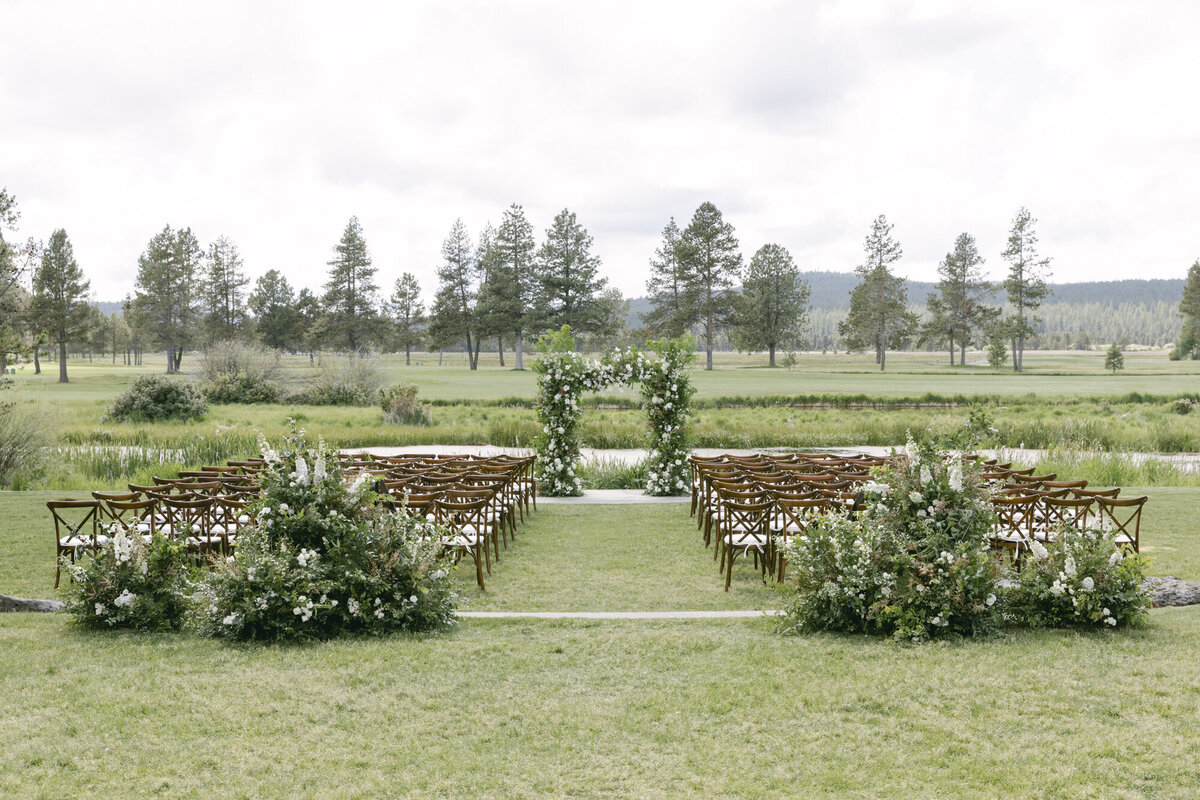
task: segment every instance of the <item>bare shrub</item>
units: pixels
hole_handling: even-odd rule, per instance
[[[0,485],[11,486],[16,480],[34,473],[42,466],[46,449],[50,443],[44,417],[34,407],[4,401],[0,406]]]

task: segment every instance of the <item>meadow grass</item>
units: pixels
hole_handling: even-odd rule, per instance
[[[1200,610],[1154,610],[1144,630],[1099,633],[1009,631],[993,639],[912,647],[864,637],[822,635],[779,637],[771,620],[608,621],[466,620],[446,636],[343,641],[300,647],[231,646],[182,635],[80,633],[60,615],[0,615],[0,734],[8,744],[0,768],[0,796],[18,798],[77,796],[176,797],[735,797],[1189,797],[1199,781],[1200,695]],[[684,504],[617,506],[542,505],[494,567],[486,596],[469,587],[470,570],[456,570],[473,610],[636,610],[767,608],[776,600],[748,563],[738,563],[728,596]],[[47,494],[0,493],[0,586],[8,593],[48,597],[53,574]],[[1200,580],[1200,547],[1191,525],[1200,489],[1153,489],[1143,529],[1144,549],[1157,560],[1151,572]]]

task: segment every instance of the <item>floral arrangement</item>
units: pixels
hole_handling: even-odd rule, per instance
[[[902,456],[876,474],[876,480],[864,486],[865,506],[855,521],[842,516],[826,516],[808,535],[789,544],[786,552],[793,575],[792,596],[785,617],[785,630],[819,629],[883,633],[899,638],[916,641],[948,635],[976,635],[997,629],[1000,619],[997,592],[999,566],[991,556],[988,539],[994,518],[974,474],[956,456],[939,452],[930,442],[918,447],[910,440]]]
[[[597,391],[611,385],[626,385],[639,381],[650,424],[646,491],[653,495],[681,494],[689,487],[687,472],[689,403],[694,391],[686,370],[695,357],[685,339],[651,343],[657,359],[641,351],[617,348],[598,362],[578,353],[568,325],[557,331],[548,332],[539,342],[541,356],[532,368],[540,375],[537,414],[543,430],[535,443],[537,453],[536,470],[548,496],[570,496],[582,494],[582,482],[576,471],[580,461],[579,398],[584,392]]]
[[[1029,542],[1030,551],[1006,598],[1007,613],[1033,627],[1054,627],[1073,626],[1111,628],[1143,625],[1150,603],[1149,597],[1144,585],[1144,560],[1136,554],[1128,554],[1114,543],[1111,534],[1091,529],[1080,531],[1065,529],[1048,543]]]
[[[1141,559],[1117,549],[1110,535],[1100,531],[1061,530],[1049,544],[1029,540],[1023,569],[1017,573],[991,556],[989,538],[995,520],[986,493],[972,468],[955,453],[938,449],[931,437],[918,445],[910,441],[864,488],[865,507],[855,520],[843,515],[823,516],[804,538],[791,541],[784,549],[792,580],[781,588],[788,595],[781,631],[829,630],[886,634],[902,640],[920,641],[949,635],[976,636],[996,631],[1000,625],[1116,627],[1141,623],[1149,604]]]
[[[147,542],[138,532],[127,532],[121,525],[113,525],[110,530],[111,537],[90,561],[67,566],[74,580],[66,589],[65,609],[81,627],[102,629],[125,628],[143,631],[178,630],[184,624],[193,587],[185,548],[161,535],[156,535]]]
[[[259,442],[269,470],[263,475],[262,497],[254,509],[259,524],[239,534],[238,554],[219,564],[200,586],[195,624],[203,634],[229,639],[262,641],[326,639],[345,634],[377,634],[439,630],[453,624],[457,594],[451,589],[447,569],[439,559],[441,532],[421,518],[390,513],[377,504],[365,475],[347,484],[335,457],[320,440],[316,448],[309,448],[304,431],[293,427],[278,450],[263,440]]]

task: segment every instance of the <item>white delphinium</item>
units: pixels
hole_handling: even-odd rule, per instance
[[[1033,540],[1030,544],[1030,549],[1034,556],[1040,560],[1046,560],[1049,556],[1048,550],[1039,542]]]
[[[963,491],[963,471],[961,459],[956,458],[952,460],[948,469],[948,477],[950,488],[957,493]]]
[[[325,456],[325,445],[323,439],[319,439],[317,453],[314,464],[313,477],[314,482],[323,482],[327,476],[327,468]]]
[[[302,454],[296,457],[296,468],[292,475],[293,480],[299,485],[308,485],[310,478],[309,469],[306,461]]]
[[[133,541],[128,537],[124,529],[120,527],[117,531],[113,539],[113,547],[114,555],[118,563],[127,563],[133,558],[134,545]]]

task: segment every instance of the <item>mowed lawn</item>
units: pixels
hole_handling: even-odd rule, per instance
[[[78,633],[59,615],[0,615],[0,797],[331,797],[943,797],[1188,798],[1200,783],[1200,659],[1200,608],[1155,610],[1144,630],[1115,632],[1009,632],[988,641],[905,646],[858,636],[778,637],[770,619],[638,621],[465,620],[446,636],[349,641],[298,647],[229,646],[188,636]],[[568,506],[543,504],[494,567],[486,596],[469,586],[472,571],[459,569],[465,592],[475,610],[614,610],[770,608],[777,600],[747,563],[739,563],[728,595],[684,505]],[[43,494],[3,494],[0,502],[0,592],[50,596],[52,541]],[[1152,572],[1200,580],[1200,545],[1191,531],[1200,489],[1152,489],[1144,529],[1145,548],[1156,560]]]

